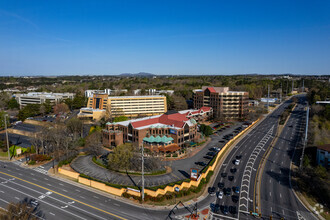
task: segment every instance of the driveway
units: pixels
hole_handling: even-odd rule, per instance
[[[225,143],[221,143],[218,141],[223,140],[222,137],[227,134],[231,134],[235,128],[241,127],[242,123],[238,122],[225,130],[225,131],[215,133],[211,137],[211,141],[202,149],[196,154],[192,157],[180,160],[172,161],[163,161],[164,165],[172,168],[172,172],[166,174],[154,176],[145,176],[145,186],[148,187],[161,185],[170,183],[185,179],[190,177],[190,168],[196,168],[200,170],[204,167],[202,167],[195,165],[195,162],[203,162],[208,163],[209,159],[204,158],[211,147],[218,147],[222,148]],[[109,170],[95,164],[92,160],[92,155],[86,156],[80,156],[71,163],[71,167],[76,171],[106,182],[130,186],[134,186],[135,185],[140,186],[141,176],[128,175],[115,172]]]

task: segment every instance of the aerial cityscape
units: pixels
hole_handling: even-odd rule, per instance
[[[0,220],[69,220],[74,219],[177,220],[230,220],[235,219],[330,220],[330,40],[330,2],[324,1],[178,1],[10,1],[0,0]]]

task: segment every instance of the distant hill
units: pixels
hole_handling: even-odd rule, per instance
[[[123,73],[118,76],[131,77],[151,77],[156,76],[155,74],[143,72],[138,72],[140,73]]]

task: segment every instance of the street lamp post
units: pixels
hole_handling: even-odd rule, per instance
[[[7,114],[5,114],[4,117],[5,124],[6,138],[7,145],[8,155],[8,159],[10,162],[10,158],[9,143],[8,137],[7,124]]]
[[[141,148],[142,152],[142,188],[141,197],[143,203],[144,201],[144,150],[143,141],[142,143],[142,150]]]

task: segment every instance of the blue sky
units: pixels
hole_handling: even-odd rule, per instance
[[[146,72],[158,74],[248,74],[252,73],[269,74],[293,73],[298,74],[330,74],[330,1],[279,0],[211,1],[178,0],[126,1],[91,1],[78,0],[72,1],[33,1],[0,0],[0,75],[31,75],[92,74],[112,74]]]

